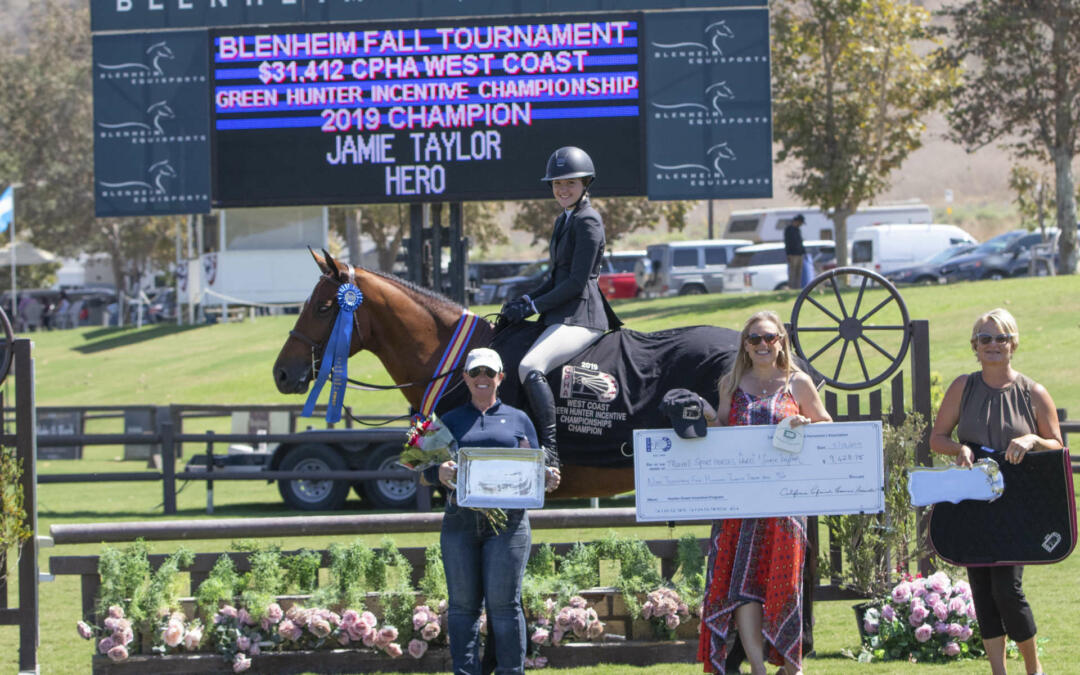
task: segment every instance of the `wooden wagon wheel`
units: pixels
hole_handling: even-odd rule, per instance
[[[909,348],[911,337],[907,307],[897,289],[881,275],[861,268],[845,267],[830,270],[816,277],[798,296],[793,307],[791,319],[793,348],[828,385],[841,390],[856,390],[872,387],[886,380],[901,366]],[[804,326],[798,321],[804,303],[811,304],[836,323],[830,326]],[[821,349],[809,355],[804,352],[800,339],[800,333],[836,333]],[[889,363],[881,373],[872,376],[868,370],[860,341],[888,359]],[[858,359],[863,381],[844,381],[839,378],[850,347]],[[868,322],[877,312],[895,302],[902,318],[900,324],[879,325]],[[843,345],[831,376],[813,362],[842,339]],[[861,312],[866,289],[873,285],[881,286],[889,296],[867,311]],[[901,332],[901,344],[896,354],[890,353],[870,335]],[[846,288],[859,289],[850,313],[840,291],[839,277],[861,277],[854,283],[849,283]],[[840,314],[824,306],[812,293],[820,288],[835,295]]]
[[[4,382],[9,373],[12,362],[14,335],[11,323],[5,311],[0,306],[0,328],[3,332],[2,340],[0,340],[0,385]]]

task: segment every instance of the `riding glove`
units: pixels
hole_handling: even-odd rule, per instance
[[[500,311],[501,316],[505,318],[509,323],[513,324],[518,323],[535,313],[531,303],[524,298],[519,298],[514,300],[506,302]]]

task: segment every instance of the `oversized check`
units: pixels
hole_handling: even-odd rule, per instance
[[[777,425],[709,427],[706,439],[682,439],[671,429],[642,429],[634,431],[634,457],[637,521],[667,521],[762,517],[792,515],[826,515],[882,512],[884,508],[884,477],[881,421],[812,424],[806,427],[802,452],[790,453],[776,449],[771,442]]]

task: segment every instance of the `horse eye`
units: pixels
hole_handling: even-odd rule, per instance
[[[333,302],[329,300],[328,300],[317,307],[317,313],[320,315],[324,315],[328,313],[332,310],[333,306]]]

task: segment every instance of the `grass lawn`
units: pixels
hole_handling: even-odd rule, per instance
[[[269,370],[292,324],[292,317],[261,317],[253,322],[187,328],[149,327],[140,330],[91,328],[34,335],[38,405],[301,403],[301,399],[277,393]],[[931,369],[941,374],[945,385],[958,374],[976,369],[967,342],[975,315],[1001,305],[1018,317],[1022,344],[1015,360],[1017,368],[1047,386],[1058,406],[1070,409],[1072,419],[1080,417],[1080,379],[1073,355],[1080,352],[1080,295],[1075,277],[1063,277],[902,289],[911,317],[930,321]],[[162,494],[158,483],[43,485],[38,494],[41,534],[53,523],[160,519]],[[1080,646],[1072,635],[1080,622],[1080,595],[1074,582],[1080,575],[1080,562],[1075,555],[1061,564],[1027,568],[1025,586],[1039,622],[1047,673],[1065,673],[1080,661]],[[649,331],[683,325],[712,324],[738,328],[749,314],[768,307],[789,320],[794,296],[788,292],[618,302],[615,309],[634,330]],[[78,639],[73,628],[79,612],[78,579],[64,577],[41,586],[42,673],[89,673],[90,645]],[[841,656],[841,650],[858,647],[851,602],[816,603],[817,656],[806,663],[806,673],[882,673],[939,672],[943,666],[899,664],[860,665]],[[215,495],[216,517],[299,515],[284,508],[274,485],[254,481],[219,483]],[[121,447],[87,447],[83,460],[39,462],[39,473],[144,470],[143,462],[123,462]],[[406,406],[398,393],[349,393],[346,400],[358,414],[402,414]],[[698,665],[663,665],[641,670],[617,666],[575,669],[574,674],[607,675],[628,672],[658,674],[702,672]],[[178,496],[179,518],[205,518],[203,483],[192,483]],[[384,383],[389,379],[374,357],[365,352],[350,360],[351,377]],[[17,629],[0,626],[0,673],[17,671]],[[94,555],[101,551],[97,544],[43,549],[39,565],[47,571],[49,555]],[[628,530],[643,538],[675,537],[687,531],[704,537],[705,529],[651,527]],[[535,541],[590,540],[605,532],[563,532],[536,530]],[[280,541],[284,548],[326,548],[330,538],[293,538]],[[185,426],[185,431],[228,430],[228,420],[196,420]],[[425,546],[436,534],[398,535],[399,546]],[[948,673],[985,673],[985,662],[948,665]],[[227,541],[198,541],[187,544],[197,551],[220,551]],[[100,421],[88,428],[89,432],[119,430],[117,421]],[[808,310],[800,325],[822,320]],[[173,543],[155,544],[157,551],[173,550]],[[604,505],[633,505],[626,497]],[[11,602],[17,600],[16,580],[12,578]],[[351,500],[347,508],[357,512],[361,503]]]

